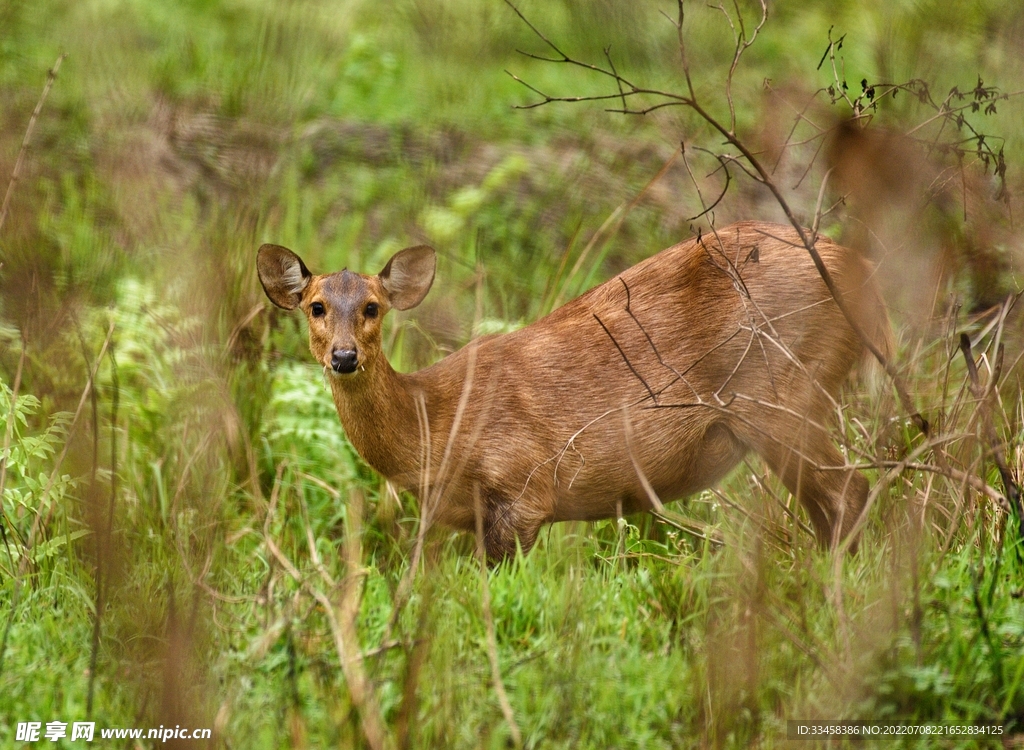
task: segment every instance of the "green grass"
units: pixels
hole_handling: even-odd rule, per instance
[[[534,99],[505,70],[556,94],[608,93],[605,82],[581,72],[515,55],[544,49],[503,3],[403,0],[396,3],[87,1],[5,4],[0,11],[0,179],[9,176],[47,70],[61,51],[70,53],[45,105],[0,241],[0,433],[7,427],[12,387],[25,353],[5,482],[0,560],[0,628],[8,628],[0,675],[0,746],[14,747],[17,721],[83,721],[89,712],[98,725],[213,727],[215,747],[357,747],[366,744],[326,614],[315,593],[339,600],[352,533],[361,541],[358,648],[388,732],[405,725],[413,747],[506,747],[511,735],[492,681],[474,540],[434,529],[404,606],[398,599],[417,542],[416,503],[389,491],[347,443],[297,317],[266,307],[254,269],[255,249],[266,240],[296,248],[316,272],[346,267],[375,273],[397,248],[426,241],[440,250],[437,287],[421,308],[390,321],[385,345],[399,370],[421,367],[483,332],[512,330],[687,234],[701,204],[679,160],[613,229],[597,233],[617,208],[630,205],[683,141],[705,196],[721,185],[701,147],[718,148],[720,139],[683,111],[623,119],[589,105],[511,109]],[[781,746],[788,719],[996,722],[1018,737],[1024,729],[1024,563],[1017,523],[960,482],[927,472],[869,473],[882,487],[858,555],[838,560],[820,550],[783,507],[792,498],[753,458],[716,488],[673,506],[726,540],[718,548],[646,517],[546,529],[534,551],[488,572],[498,660],[514,717],[527,747]],[[779,3],[735,79],[739,133],[769,149],[774,126],[793,117],[765,92],[764,81],[793,98],[830,82],[817,66],[831,25],[842,35],[849,82],[927,78],[938,92],[984,80],[1010,92],[1020,88],[1022,13],[1011,0],[988,0],[952,12],[942,3]],[[950,465],[1001,487],[987,455],[955,336],[966,330],[991,362],[997,332],[956,309],[962,295],[931,319],[897,318],[901,364],[922,409],[947,436]],[[626,74],[679,91],[675,31],[658,13],[673,4],[565,1],[523,3],[525,12],[570,51],[598,62],[606,45]],[[887,392],[863,372],[845,392],[842,433],[853,460],[901,459],[921,443]],[[732,39],[719,10],[688,3],[688,30],[700,93],[719,117]],[[1012,315],[1005,326],[1004,385],[991,411],[1014,473],[1021,478],[1020,322]],[[1021,183],[1021,104],[1013,98],[972,121],[1005,141],[1011,186]],[[779,217],[776,206],[747,181],[716,212],[716,221]],[[905,129],[928,114],[908,97],[883,104],[876,125]],[[1019,232],[993,223],[1008,286],[1019,280]],[[797,188],[784,167],[785,189],[802,217],[812,215],[823,168]],[[111,325],[113,332],[92,391],[85,388]],[[950,279],[942,299],[970,286]]]

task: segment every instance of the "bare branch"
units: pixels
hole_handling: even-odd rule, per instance
[[[731,180],[731,174],[728,168],[728,160],[722,156],[717,154],[712,154],[719,162],[721,168],[725,175],[725,183],[718,197],[712,202],[710,206],[706,205],[703,196],[687,161],[684,153],[684,164],[698,194],[702,207],[702,211],[694,216],[687,219],[686,222],[691,222],[701,218],[712,212],[720,203],[724,198],[730,186]],[[681,143],[681,150],[685,147]],[[704,149],[697,149],[703,151],[707,151]]]
[[[614,336],[600,318],[594,312],[593,316],[610,339],[622,357],[625,363],[635,377],[639,380],[646,390],[651,400],[657,403],[657,396],[646,381],[635,368]]]
[[[622,103],[622,108],[624,111],[627,107],[626,98],[622,84],[622,80],[615,67],[610,54],[610,46],[604,48],[604,53],[610,68],[615,77]]]
[[[748,39],[743,19],[738,3],[734,0],[734,6],[737,16],[738,32],[732,21],[730,15],[720,3],[718,7],[725,16],[734,32],[735,46],[733,58],[726,79],[726,96],[730,113],[730,132],[735,133],[736,125],[736,118],[732,87],[736,69],[744,52],[755,42],[758,35],[767,20],[768,13],[766,0],[760,0],[761,12],[761,17],[757,25]]]

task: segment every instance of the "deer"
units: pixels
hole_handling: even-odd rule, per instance
[[[496,562],[532,548],[543,525],[563,521],[592,521],[652,510],[715,485],[751,451],[759,455],[807,512],[820,547],[834,547],[854,530],[868,495],[868,480],[846,461],[831,437],[839,391],[866,348],[847,315],[881,348],[889,347],[891,331],[869,260],[821,236],[815,245],[848,312],[839,307],[792,226],[746,221],[685,240],[642,261],[527,326],[511,332],[478,338],[418,372],[397,373],[382,349],[382,322],[389,311],[415,308],[435,281],[436,253],[425,244],[398,251],[375,276],[348,270],[315,276],[291,249],[266,243],[257,252],[258,277],[271,303],[286,310],[302,309],[307,319],[310,352],[324,370],[341,424],[355,450],[380,476],[418,497],[423,521],[472,532],[481,518],[487,558]]]

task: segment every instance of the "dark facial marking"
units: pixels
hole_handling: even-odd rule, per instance
[[[334,311],[343,318],[351,318],[364,303],[369,290],[369,286],[366,280],[360,275],[347,270],[343,270],[325,278],[320,290]]]

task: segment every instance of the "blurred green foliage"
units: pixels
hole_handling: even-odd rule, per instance
[[[549,52],[505,3],[470,0],[347,1],[7,0],[0,5],[0,177],[9,176],[48,67],[62,51],[69,54],[43,110],[0,242],[0,425],[7,429],[0,619],[6,645],[0,677],[0,745],[13,747],[16,721],[84,720],[93,690],[92,717],[102,726],[209,725],[223,747],[360,746],[364,741],[324,613],[307,590],[342,578],[350,492],[368,497],[358,636],[385,721],[396,727],[412,683],[411,744],[420,747],[504,747],[510,736],[491,682],[473,540],[434,533],[408,603],[389,628],[416,536],[416,502],[389,492],[348,446],[296,318],[265,306],[252,261],[263,240],[295,247],[314,270],[378,270],[396,249],[425,240],[441,252],[437,287],[423,308],[391,321],[386,342],[392,361],[404,371],[429,363],[476,335],[514,329],[687,234],[702,202],[679,162],[632,206],[684,140],[702,185],[717,164],[692,147],[717,148],[720,139],[685,110],[632,119],[603,113],[599,105],[512,109],[536,101],[505,69],[543,90],[574,96],[610,93],[608,80],[516,54]],[[667,747],[780,745],[787,718],[890,718],[908,721],[993,721],[1019,734],[1024,717],[1021,555],[1013,524],[952,482],[908,473],[880,496],[860,554],[837,565],[779,507],[782,488],[755,463],[685,504],[685,513],[728,539],[722,551],[647,518],[550,528],[534,551],[488,573],[499,660],[515,716],[528,747]],[[819,63],[829,35],[847,34],[842,61],[850,83],[925,78],[939,92],[983,78],[1011,92],[1020,86],[1024,12],[1016,0],[846,2],[773,2],[769,22],[739,68],[734,85],[739,133],[754,140],[793,115],[772,110],[766,89],[812,91],[831,82]],[[601,63],[606,47],[621,72],[656,87],[682,90],[672,3],[618,0],[530,0],[520,8],[570,53]],[[734,37],[720,8],[688,2],[686,30],[697,90],[719,117]],[[846,442],[870,454],[913,444],[893,423],[890,401],[863,386],[846,394],[847,407],[887,444],[851,427]],[[960,401],[941,384],[963,380],[962,364],[936,344],[914,361],[921,400],[948,415]],[[771,201],[746,182],[720,206],[716,220],[779,216]],[[1011,176],[1021,167],[1021,104],[1012,98],[990,122],[1004,140]],[[907,96],[880,104],[881,124],[919,123],[920,105]],[[71,420],[110,324],[115,332],[77,422]],[[33,520],[50,516],[28,567],[20,559]],[[811,215],[819,182],[791,190],[802,216]],[[1019,446],[1019,401],[1007,398],[1005,429]],[[297,569],[301,586],[270,551],[269,539]],[[23,348],[26,364],[17,402],[10,393]],[[413,668],[419,643],[428,643],[418,674]],[[739,4],[748,25],[757,8]]]

